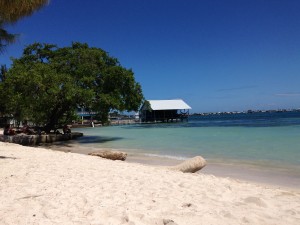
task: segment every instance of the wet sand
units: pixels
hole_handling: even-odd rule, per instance
[[[226,164],[221,162],[216,162],[212,159],[206,159],[208,165],[198,172],[201,173],[222,177],[227,177],[260,184],[265,185],[273,186],[278,188],[283,187],[293,189],[300,189],[300,173],[292,173],[288,170],[276,168],[276,171],[274,168],[257,166],[258,165],[251,165],[236,161],[230,164]],[[136,163],[161,167],[168,166],[172,166],[181,163],[182,161],[175,158],[160,157],[156,155],[146,154],[141,153],[141,150],[130,150],[127,157],[126,162],[131,163]],[[70,142],[63,143],[58,143],[54,145],[43,146],[55,150],[83,154],[87,154],[94,151],[101,150],[101,148],[90,148],[82,147],[76,143]],[[111,149],[114,150],[122,151],[126,152],[126,149]],[[107,148],[102,148],[105,150]]]

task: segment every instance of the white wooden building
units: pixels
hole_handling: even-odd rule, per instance
[[[140,116],[141,122],[166,122],[181,121],[188,118],[189,112],[191,108],[190,106],[181,99],[175,99],[173,100],[146,100],[142,106],[140,110]]]

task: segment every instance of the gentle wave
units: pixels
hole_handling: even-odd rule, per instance
[[[165,155],[154,154],[148,153],[146,153],[142,155],[150,157],[166,158],[170,159],[181,160],[183,161],[188,159],[188,157],[179,156]]]

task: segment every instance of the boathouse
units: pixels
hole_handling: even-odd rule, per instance
[[[190,106],[182,100],[180,99],[176,99],[174,100],[146,100],[142,106],[140,110],[140,116],[141,122],[168,122],[183,121],[183,120],[188,118]]]

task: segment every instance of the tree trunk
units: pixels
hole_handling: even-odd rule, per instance
[[[56,106],[54,110],[53,109],[52,114],[49,121],[44,128],[44,130],[46,133],[50,133],[51,130],[55,130],[57,125],[58,125],[58,121],[67,110],[68,108],[68,106]]]

